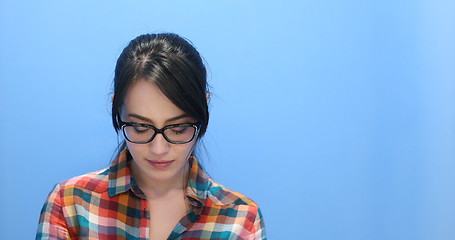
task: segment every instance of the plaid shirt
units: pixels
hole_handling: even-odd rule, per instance
[[[76,177],[57,184],[49,195],[42,209],[37,232],[35,239],[149,239],[149,213],[145,196],[133,179],[127,164],[128,160],[124,151],[108,168],[95,172]],[[195,158],[190,157],[190,173],[186,191],[187,200],[191,206],[187,213],[174,228],[168,239],[266,239],[263,219],[259,207],[250,199],[236,192],[231,191],[211,180],[200,168]]]

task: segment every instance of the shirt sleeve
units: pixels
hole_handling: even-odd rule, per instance
[[[62,203],[62,199],[60,191],[60,186],[61,185],[57,184],[47,198],[42,208],[39,220],[38,228],[36,236],[36,240],[43,239],[61,240],[66,239],[70,239],[65,219],[63,212]]]
[[[255,218],[254,225],[254,234],[253,232],[250,239],[253,240],[263,240],[267,239],[266,234],[264,220],[260,209],[258,207],[258,211]]]

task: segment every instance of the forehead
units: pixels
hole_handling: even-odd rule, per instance
[[[185,113],[167,98],[157,86],[153,82],[142,79],[140,79],[134,83],[127,92],[122,106],[121,113],[123,117],[128,117],[129,114],[135,114],[150,119],[155,124],[165,123],[169,119],[179,116]]]

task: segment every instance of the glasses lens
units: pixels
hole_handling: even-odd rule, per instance
[[[141,126],[124,126],[123,129],[125,136],[129,141],[140,143],[149,141],[155,133],[153,129]]]
[[[189,142],[194,136],[196,129],[193,125],[187,124],[183,124],[181,125],[165,129],[164,133],[169,140],[175,143],[182,143]]]

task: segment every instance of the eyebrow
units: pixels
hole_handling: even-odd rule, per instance
[[[131,117],[148,122],[153,124],[154,122],[150,119],[137,114],[131,113],[127,115],[129,116],[127,117]],[[185,118],[191,117],[190,116],[190,115],[185,113],[181,115],[179,115],[177,116],[166,120],[165,122],[167,123],[171,122]]]

